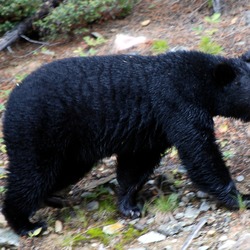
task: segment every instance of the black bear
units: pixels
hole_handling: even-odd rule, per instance
[[[173,145],[178,149],[179,155],[187,169],[190,178],[200,189],[213,195],[227,207],[235,209],[239,208],[236,188],[215,141],[213,117],[217,115],[236,118],[250,122],[250,69],[245,56],[238,58],[226,58],[193,51],[178,51],[155,56],[121,55],[63,59],[43,66],[31,74],[12,91],[7,104],[3,126],[4,137],[9,159],[7,190],[3,207],[3,212],[9,224],[18,234],[23,235],[40,227],[47,227],[41,222],[32,223],[29,219],[32,214],[53,197],[53,193],[77,181],[87,173],[98,160],[115,153],[117,157],[118,203],[119,209],[124,216],[140,217],[140,211],[136,204],[136,195],[157,165],[163,152]],[[242,197],[248,202],[248,195]]]

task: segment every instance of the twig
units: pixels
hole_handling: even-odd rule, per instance
[[[48,42],[44,42],[38,41],[31,39],[24,35],[19,36],[21,37],[27,41],[31,42],[32,43],[38,44],[46,46],[50,45],[49,44]]]
[[[203,217],[196,226],[185,242],[182,248],[180,249],[183,250],[187,250],[190,245],[192,241],[197,235],[199,231],[207,222],[207,218],[205,217]]]

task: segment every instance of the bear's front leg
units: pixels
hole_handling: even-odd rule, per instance
[[[215,139],[212,122],[205,125],[196,121],[194,122],[185,120],[185,126],[175,126],[172,138],[173,144],[177,147],[181,160],[186,167],[189,175],[194,184],[204,191],[212,195],[230,209],[238,209],[240,205],[239,202],[239,192],[236,188],[228,169],[223,161],[222,156]],[[249,196],[243,196],[241,197],[245,200],[245,205],[250,207],[249,200]]]
[[[124,155],[118,155],[117,162],[118,160],[117,171],[117,179],[119,184],[118,197],[118,206],[121,213],[125,216],[129,216],[132,218],[136,218],[141,216],[141,212],[139,208],[136,203],[136,196],[138,192],[146,181],[153,171],[155,166],[159,163],[161,152],[160,150],[156,150],[152,151],[149,151],[137,153],[132,153]]]

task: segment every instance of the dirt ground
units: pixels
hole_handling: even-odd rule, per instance
[[[107,39],[106,43],[96,48],[98,55],[118,53],[113,46],[117,34],[127,34],[133,36],[147,36],[148,42],[119,53],[139,53],[145,55],[152,54],[151,46],[153,40],[163,39],[167,41],[170,49],[181,46],[190,50],[194,49],[198,50],[201,37],[209,35],[215,41],[223,47],[223,55],[232,57],[240,55],[250,49],[250,24],[246,25],[246,11],[250,11],[250,0],[226,1],[223,13],[219,22],[210,23],[205,21],[205,17],[212,15],[212,10],[208,8],[206,0],[184,0],[180,1],[172,0],[145,0],[139,2],[135,7],[132,14],[122,20],[111,20],[103,23],[93,24],[90,28],[91,32],[96,32]],[[20,79],[40,66],[56,59],[78,55],[79,48],[87,48],[82,37],[76,37],[67,42],[63,41],[56,45],[46,46],[46,50],[41,49],[38,44],[21,41],[11,46],[11,53],[8,49],[0,53],[0,105],[5,103],[8,91],[14,87]],[[238,176],[244,176],[244,180],[236,184],[242,192],[250,193],[250,170],[249,166],[250,160],[250,126],[238,121],[216,117],[215,121],[216,125],[216,135],[223,152],[227,154],[226,161],[234,178]],[[40,215],[46,220],[51,219],[51,231],[40,237],[21,238],[20,249],[115,249],[112,244],[101,245],[102,240],[94,239],[80,242],[75,246],[63,246],[62,241],[65,235],[76,234],[83,231],[80,224],[74,218],[70,224],[63,216],[63,212],[53,209],[46,209]],[[214,236],[208,235],[213,226],[206,225],[201,236],[194,239],[189,249],[202,249],[200,245],[195,243],[202,239],[204,245],[208,245],[210,249],[219,249],[219,238],[224,235],[229,239],[237,240],[237,234],[250,233],[250,211],[230,212],[220,208],[220,220],[230,215],[230,221],[227,225],[227,230],[216,231]],[[78,200],[77,195],[83,193],[86,187],[94,183],[96,187],[107,181],[102,177],[110,177],[114,172],[114,167],[112,161],[111,164],[102,164],[71,190],[70,195]],[[163,242],[142,246],[146,249],[181,249],[190,232],[183,232],[182,234],[170,236]],[[162,164],[167,168],[163,169],[171,172],[172,167],[179,164],[178,158],[174,155],[165,157]],[[122,249],[128,249],[134,247],[142,247],[135,238],[125,242]],[[53,227],[56,220],[63,221],[63,230],[56,233]],[[7,166],[7,158],[5,152],[1,150],[0,161],[2,165]],[[150,227],[157,228],[159,220],[155,219],[153,224],[147,225],[147,231],[151,231]],[[92,224],[100,226],[102,222],[90,221],[94,218],[88,218],[88,227]],[[215,211],[208,211],[207,215],[213,217]],[[150,219],[151,213],[145,215],[144,220]],[[120,220],[119,214],[115,214],[115,219]],[[148,25],[143,25],[143,21],[147,21]],[[193,223],[199,222],[199,216]],[[4,182],[4,179],[0,179],[0,184]],[[87,212],[85,216],[93,216]],[[188,190],[194,190],[189,185]],[[165,248],[167,244],[171,248]],[[243,250],[248,248],[238,248]]]

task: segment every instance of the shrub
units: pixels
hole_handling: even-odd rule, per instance
[[[7,31],[11,29],[21,21],[27,17],[33,14],[41,5],[43,1],[41,0],[31,0],[33,1],[27,0],[0,0],[0,8],[1,12],[0,25],[0,34],[2,34]]]
[[[35,23],[42,35],[49,36],[53,39],[59,34],[68,35],[75,31],[80,29],[88,23],[92,23],[98,20],[104,20],[117,17],[123,17],[128,14],[131,10],[135,0],[93,0],[89,1],[85,0],[66,0],[61,4],[57,8],[53,9],[51,13],[43,19],[38,21]]]

